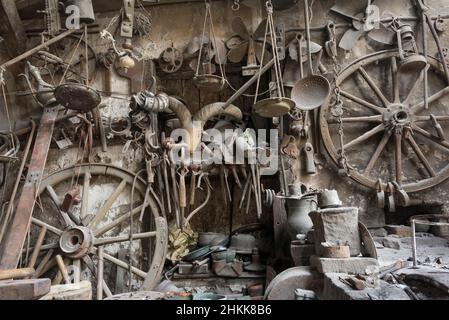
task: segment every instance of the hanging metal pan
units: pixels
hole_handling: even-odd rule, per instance
[[[296,82],[292,90],[291,94],[292,100],[296,103],[296,107],[301,110],[305,111],[312,110],[321,106],[328,98],[330,94],[330,85],[328,81],[325,77],[318,75],[311,75],[307,77]]]
[[[329,82],[326,78],[320,75],[314,75],[313,70],[311,53],[310,46],[311,48],[310,30],[309,11],[308,0],[305,0],[304,6],[305,14],[305,23],[307,38],[307,49],[309,57],[309,76],[306,77],[297,81],[292,89],[291,96],[296,105],[297,108],[304,111],[312,110],[319,107],[328,99],[331,90]]]
[[[101,100],[100,94],[94,89],[85,85],[77,83],[67,83],[59,86],[55,89],[54,94],[56,99],[59,104],[68,109],[75,110],[83,112],[89,112],[100,104]]]

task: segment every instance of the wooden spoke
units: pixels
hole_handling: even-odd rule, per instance
[[[349,117],[343,117],[342,120],[343,123],[349,123],[368,122],[381,123],[382,121],[382,115],[375,115],[373,116],[369,116]],[[338,120],[334,118],[330,119],[329,119],[328,123],[334,124],[338,123]]]
[[[413,126],[414,133],[415,132],[419,134],[440,145],[444,147],[448,150],[449,150],[449,142],[442,140],[437,136],[434,135],[423,129],[415,124]]]
[[[81,259],[75,259],[74,261],[73,259],[74,275],[74,283],[79,283],[81,280]]]
[[[396,181],[400,186],[402,182],[402,134],[403,133],[399,132],[395,133],[395,167]]]
[[[97,252],[98,258],[97,277],[97,300],[102,300],[103,298],[103,281],[104,261],[104,250],[103,246],[99,246]]]
[[[367,166],[364,171],[363,175],[367,176],[370,173],[378,159],[389,140],[392,134],[392,131],[388,130],[386,130],[374,153],[371,158]]]
[[[89,269],[93,274],[97,275],[97,271],[94,263],[91,258],[87,255],[82,258],[82,259]],[[111,297],[112,295],[112,293],[104,279],[103,278],[102,284],[104,293],[105,293],[107,297]]]
[[[36,261],[41,250],[44,239],[47,231],[47,227],[45,226],[43,226],[40,231],[37,239],[35,243],[35,246],[32,253],[28,266],[30,268],[34,268]]]
[[[394,103],[400,103],[400,93],[399,88],[398,69],[396,57],[391,57],[391,74],[393,85],[393,91]]]
[[[100,236],[106,232],[116,227],[125,221],[127,221],[130,217],[130,212],[126,212],[128,213],[124,214],[118,218],[111,222],[97,229],[94,229],[94,234],[96,237]],[[142,206],[142,205],[133,209],[132,213],[133,217],[137,214],[141,212]]]
[[[118,197],[122,192],[126,186],[126,180],[122,180],[118,187],[117,188],[111,196],[106,202],[103,206],[104,207],[100,208],[93,220],[88,224],[88,227],[92,228],[98,224],[100,222],[101,222],[111,208],[114,203]]]
[[[390,104],[389,102],[376,84],[375,84],[373,79],[371,78],[363,67],[360,67],[359,70],[360,73],[365,80],[376,95],[380,100],[382,103],[384,107],[386,107]]]
[[[426,69],[423,69],[420,74],[420,75],[413,85],[408,94],[404,102],[405,105],[409,105],[411,102],[415,93],[418,89],[422,83],[424,79],[424,70]]]
[[[448,86],[434,94],[428,98],[428,103],[429,105],[434,102],[443,97],[449,93],[449,86]],[[425,102],[423,101],[411,107],[411,111],[415,114],[416,114],[422,110],[425,106]]]
[[[72,219],[71,219],[67,213],[60,210],[61,203],[60,199],[56,193],[52,186],[48,185],[46,186],[46,190],[49,195],[57,208],[57,209],[59,213],[63,219],[65,224],[65,226],[70,226],[75,224]]]
[[[37,278],[39,277],[46,272],[46,267],[50,261],[55,261],[51,259],[53,255],[54,251],[53,249],[50,249],[42,259],[39,264],[36,268],[35,277]]]
[[[415,122],[431,121],[431,117],[429,116],[415,116],[414,119]],[[435,116],[435,119],[438,121],[449,121],[449,116]]]
[[[59,243],[57,242],[51,242],[53,243],[44,244],[46,245],[41,245],[40,250],[40,251],[44,251],[52,249],[55,249],[59,247]],[[25,253],[27,249],[23,247],[22,252]],[[30,251],[31,249],[33,250],[36,248],[34,247],[30,247]]]
[[[376,112],[377,113],[383,113],[384,111],[384,109],[365,100],[347,92],[343,90],[340,90],[340,94],[346,98],[356,103],[372,110]]]
[[[45,227],[44,226],[48,229],[47,230],[57,235],[62,235],[63,231],[44,222],[38,219],[33,217],[32,219],[32,223],[41,227]]]
[[[58,208],[58,210],[61,204],[61,201],[57,194],[56,193],[53,187],[49,185],[47,185],[46,188],[46,190],[49,195]]]
[[[346,149],[361,143],[378,133],[384,130],[384,126],[385,125],[381,124],[366,132],[362,135],[355,139],[344,145],[345,150]]]
[[[108,237],[97,239],[96,239],[94,244],[97,245],[104,245],[121,242],[129,241],[130,239],[130,235],[123,235],[119,236],[113,237]],[[133,240],[146,239],[144,238],[156,237],[157,233],[154,231],[150,232],[140,233],[133,234]]]
[[[89,172],[85,172],[83,179],[83,184],[82,201],[81,205],[80,214],[81,222],[87,216],[88,212],[89,197],[90,181],[91,176]]]
[[[424,155],[420,148],[411,134],[407,134],[407,139],[410,145],[428,173],[431,177],[435,177],[436,175],[435,171],[433,169],[427,159]]]
[[[104,258],[109,261],[124,269],[129,270],[130,266],[126,263],[106,253],[104,253]],[[147,274],[147,273],[135,267],[131,267],[131,271],[138,276],[142,278],[145,278]]]

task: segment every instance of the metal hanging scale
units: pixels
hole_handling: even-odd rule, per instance
[[[268,98],[255,102],[253,106],[253,112],[260,116],[265,118],[280,117],[289,113],[295,106],[295,102],[291,99],[285,97],[283,88],[282,77],[279,59],[277,51],[276,35],[275,34],[272,14],[273,10],[271,2],[267,2],[266,6],[268,15],[262,55],[262,62],[265,51],[265,45],[267,38],[267,31],[269,31],[272,40],[274,65],[275,66],[276,82],[278,96]],[[258,90],[260,80],[260,76],[259,76],[256,93]],[[255,98],[257,100],[257,93]]]
[[[203,69],[203,73],[199,74],[200,67],[203,50],[203,42],[201,45],[198,58],[198,62],[195,77],[194,75],[193,81],[194,85],[199,89],[211,92],[220,92],[225,88],[226,82],[224,78],[224,74],[223,69],[219,62],[219,67],[221,76],[216,75],[212,74],[212,69],[213,71],[210,55],[210,48],[212,44],[212,40],[214,45],[216,49],[216,54],[219,55],[218,45],[217,47],[215,32],[210,7],[210,3],[206,2],[206,12],[204,22],[204,26],[201,41],[202,42],[205,37],[206,30],[208,18],[209,18],[209,44],[208,42],[209,49],[207,53],[208,61],[202,64]],[[218,57],[218,61],[221,61],[220,57]],[[211,41],[211,36],[212,34],[212,39]]]

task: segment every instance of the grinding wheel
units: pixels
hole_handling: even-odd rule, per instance
[[[311,267],[305,266],[300,266],[291,268],[290,268],[277,275],[266,288],[264,299],[267,300],[295,300],[295,290],[298,288],[309,290],[316,290],[321,288],[322,281],[318,272],[314,271]]]

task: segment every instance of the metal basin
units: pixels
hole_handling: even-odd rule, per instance
[[[291,95],[292,98],[295,103],[297,108],[304,111],[312,110],[321,106],[329,97],[331,89],[329,82],[325,77],[318,75],[313,75],[297,81],[292,90]]]

